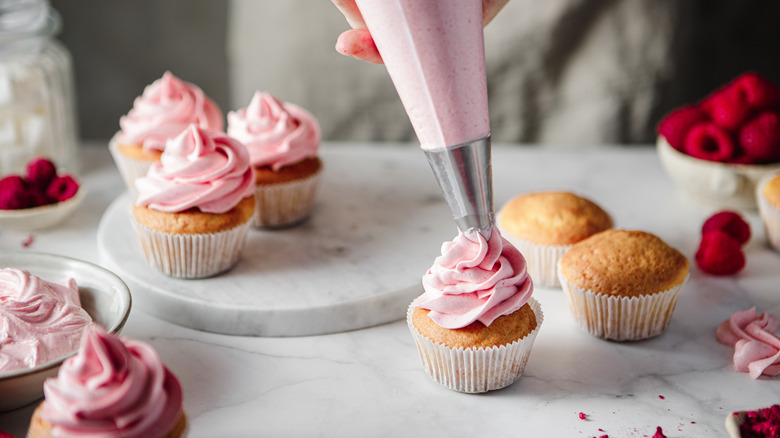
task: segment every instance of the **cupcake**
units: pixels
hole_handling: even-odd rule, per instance
[[[223,115],[219,107],[196,85],[181,80],[168,71],[163,76],[145,88],[143,94],[135,99],[132,109],[124,116],[120,118],[120,131],[109,141],[109,148],[113,158],[129,190],[134,191],[134,179],[146,175],[151,164],[159,160],[167,141],[175,137],[191,124],[195,124],[202,128],[220,131],[224,129]]]
[[[533,284],[526,271],[526,264],[522,254],[500,235],[500,231],[494,228],[488,241],[473,229],[459,235],[451,242],[442,244],[442,254],[423,277],[424,293],[412,302],[407,313],[407,322],[427,374],[437,382],[453,390],[469,393],[478,393],[503,388],[515,382],[522,375],[534,341],[543,320],[541,306],[532,298]]]
[[[193,124],[183,132],[168,142],[159,162],[153,164],[146,176],[135,180],[138,193],[133,209],[132,222],[146,261],[154,268],[167,275],[183,278],[198,278],[211,276],[227,270],[236,264],[244,244],[254,210],[253,175],[246,149],[237,141],[219,132],[201,129]]]
[[[613,340],[641,340],[661,334],[669,324],[681,289],[688,277],[689,263],[686,257],[654,235],[642,231],[606,230],[576,243],[564,254],[559,263],[559,278],[570,309],[578,324],[595,336]]]
[[[148,344],[134,340],[115,337],[95,326],[84,332],[78,353],[65,361],[59,370],[57,377],[48,379],[44,384],[45,400],[34,410],[27,436],[31,438],[65,437],[76,437],[173,438],[186,436],[187,421],[182,405],[183,397],[181,385],[175,376],[162,362],[156,351]]]
[[[550,287],[560,287],[557,272],[557,263],[563,255],[573,244],[598,232],[612,228],[613,222],[610,216],[592,201],[568,192],[540,192],[517,196],[504,205],[497,216],[497,224],[505,238],[518,248],[527,260],[529,274],[537,286]]]
[[[228,135],[242,142],[249,151],[250,161],[255,171],[255,194],[256,204],[253,225],[257,227],[278,227],[291,225],[301,222],[311,213],[322,169],[322,162],[317,156],[320,144],[320,129],[317,120],[307,111],[295,105],[282,102],[270,94],[256,92],[247,108],[228,113]]]
[[[774,173],[763,178],[757,186],[756,195],[760,215],[764,225],[768,242],[775,250],[780,251],[780,173]]]

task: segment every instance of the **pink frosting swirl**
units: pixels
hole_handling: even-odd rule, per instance
[[[139,193],[135,204],[164,212],[180,212],[195,207],[206,213],[223,213],[233,208],[244,198],[253,195],[254,187],[254,171],[249,165],[249,157],[246,149],[242,144],[220,132],[205,130],[191,124],[185,131],[175,138],[168,142],[159,162],[154,163],[146,176],[136,179],[135,183]]]
[[[748,372],[750,376],[755,379],[761,375],[776,376],[780,373],[780,338],[776,333],[780,327],[780,320],[775,315],[764,313],[757,315],[755,307],[747,310],[735,312],[730,318],[719,325],[716,331],[716,336],[719,342],[736,347],[733,359],[736,371]]]
[[[526,260],[519,251],[500,235],[495,227],[488,242],[480,233],[472,230],[460,234],[451,242],[446,242],[442,245],[441,256],[436,258],[433,265],[423,277],[424,293],[413,301],[411,306],[430,310],[429,317],[441,327],[449,329],[462,328],[477,320],[488,326],[499,316],[511,314],[522,307],[531,296],[533,289],[532,281],[527,274]]]
[[[281,168],[316,156],[320,143],[320,127],[313,115],[298,106],[288,103],[283,103],[271,94],[256,92],[248,107],[228,112],[228,135],[239,140],[248,148],[252,165],[257,167],[270,166],[275,172]]]
[[[31,368],[62,357],[75,351],[83,330],[92,323],[91,318],[81,306],[76,283],[72,278],[63,284],[48,282],[23,270],[12,268],[0,269],[0,372]]]
[[[64,362],[56,378],[48,379],[44,384],[45,403],[41,414],[42,419],[53,425],[53,436],[64,437],[115,437],[120,438],[164,436],[174,425],[182,410],[182,388],[176,377],[166,368],[155,350],[146,343],[113,336],[94,326],[84,333],[78,353]]]
[[[203,128],[222,131],[224,127],[223,116],[218,106],[196,85],[181,80],[168,71],[163,76],[145,88],[143,94],[135,99],[133,107],[126,115],[120,118],[119,142],[125,144],[139,144],[147,151],[162,151],[167,141],[180,133],[189,125],[194,123]]]

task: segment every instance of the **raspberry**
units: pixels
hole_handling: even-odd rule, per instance
[[[727,162],[735,155],[735,146],[730,136],[720,128],[714,124],[705,122],[694,125],[687,134],[685,141],[685,147],[684,152],[696,158],[712,161]]]
[[[732,131],[738,128],[751,114],[751,108],[741,97],[735,88],[728,86],[715,92],[702,102],[702,107],[709,115],[712,120],[719,126],[727,130]]]
[[[28,184],[38,187],[43,188],[47,187],[52,180],[56,175],[56,167],[51,161],[45,158],[37,158],[29,162],[27,166],[27,170],[25,178]]]
[[[750,238],[751,232],[749,224],[737,213],[733,211],[721,211],[709,217],[704,223],[702,227],[702,236],[710,232],[718,230],[727,234],[733,238],[741,245],[746,244]]]
[[[702,236],[701,242],[695,255],[695,259],[700,269],[709,274],[721,276],[736,274],[744,268],[746,261],[739,242],[725,232],[717,230],[712,230]]]
[[[770,81],[755,72],[748,72],[742,74],[734,80],[730,86],[734,91],[735,98],[739,99],[754,110],[758,111],[780,106],[780,89]]]
[[[23,208],[27,208],[27,202],[23,192],[28,188],[23,178],[18,175],[8,175],[0,180],[0,209],[5,210],[10,210]]]
[[[684,147],[685,138],[691,127],[697,123],[706,120],[706,115],[702,109],[695,105],[689,105],[674,110],[662,119],[658,126],[658,133],[664,137],[671,146],[678,150],[682,151]]]
[[[742,147],[746,156],[749,157],[752,163],[768,163],[780,161],[780,114],[775,111],[766,111],[759,114],[744,125],[739,132],[739,143]]]
[[[56,176],[49,185],[46,190],[46,195],[51,202],[62,202],[74,196],[78,190],[79,186],[78,182],[70,175],[64,175],[60,176]]]

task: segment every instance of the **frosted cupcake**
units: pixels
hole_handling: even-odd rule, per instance
[[[526,264],[522,254],[500,235],[495,228],[488,240],[474,230],[459,234],[455,239],[442,245],[442,254],[423,277],[424,293],[411,303],[407,316],[407,322],[414,339],[427,374],[442,385],[459,392],[476,393],[503,388],[515,382],[523,373],[534,341],[544,318],[539,305],[532,297],[533,284],[526,271]]]
[[[163,76],[145,88],[143,94],[135,99],[132,109],[124,116],[120,118],[120,131],[109,141],[109,148],[113,158],[129,190],[134,191],[134,179],[146,175],[151,164],[159,160],[167,141],[175,137],[191,124],[195,124],[201,128],[222,131],[224,127],[223,115],[216,103],[206,96],[198,86],[181,80],[168,71]]]
[[[765,228],[767,239],[771,247],[780,252],[780,173],[775,173],[762,178],[757,186],[756,195],[759,212]]]
[[[248,107],[228,113],[228,135],[242,142],[249,150],[250,160],[255,172],[255,188],[256,208],[252,224],[257,227],[277,227],[295,224],[305,219],[312,210],[323,164],[317,156],[320,144],[320,129],[317,120],[307,111],[293,104],[282,102],[270,94],[256,92]]]
[[[570,309],[578,324],[595,336],[613,340],[641,340],[661,334],[667,327],[674,312],[679,294],[689,274],[689,263],[686,257],[654,235],[642,231],[606,230],[576,243],[564,254],[559,263],[559,278]]]
[[[27,436],[31,438],[71,437],[173,438],[186,436],[187,422],[182,403],[183,399],[182,388],[177,378],[162,362],[156,351],[149,344],[129,339],[121,339],[106,333],[101,329],[94,327],[84,333],[78,353],[64,362],[55,378],[48,379],[44,384],[45,400],[34,410]]]
[[[237,141],[220,132],[205,130],[191,124],[183,133],[168,142],[159,162],[153,164],[146,176],[135,180],[138,193],[133,210],[132,222],[146,261],[154,268],[167,275],[183,278],[208,277],[228,270],[238,262],[254,210],[253,175],[246,149]]]
[[[613,222],[610,215],[592,201],[568,192],[538,192],[515,197],[504,205],[498,214],[497,224],[505,238],[518,248],[527,259],[529,275],[534,279],[535,285],[545,287],[559,287],[557,268],[558,261],[573,244],[598,232],[612,228]]]

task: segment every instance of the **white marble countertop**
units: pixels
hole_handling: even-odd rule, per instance
[[[747,269],[733,278],[712,278],[694,268],[666,333],[653,339],[629,344],[598,340],[575,326],[560,290],[538,288],[534,295],[541,303],[546,317],[523,377],[509,388],[482,395],[459,394],[437,385],[425,374],[404,320],[344,333],[302,337],[245,337],[206,333],[171,324],[134,308],[122,335],[149,341],[180,379],[185,391],[185,409],[190,417],[190,437],[321,436],[464,436],[637,437],[652,436],[659,425],[668,437],[725,437],[724,418],[732,410],[752,409],[780,402],[780,378],[752,379],[731,369],[731,348],[716,343],[714,328],[735,311],[757,306],[759,310],[780,313],[780,255],[768,249],[757,214],[747,213],[754,235],[746,247]],[[569,190],[591,198],[611,213],[620,228],[645,230],[658,235],[692,259],[698,243],[700,225],[713,210],[695,204],[678,192],[664,173],[653,147],[554,149],[497,145],[493,151],[493,175],[496,207],[522,192],[549,189]],[[28,250],[66,255],[100,264],[95,231],[106,208],[124,189],[105,147],[82,147],[81,179],[90,191],[82,209],[56,229],[35,232]],[[408,145],[324,144],[322,158],[351,157],[359,167],[361,158],[375,153],[409,155],[425,161],[418,148]],[[0,429],[22,438],[34,406],[0,414]],[[29,233],[0,230],[0,251],[20,250]],[[409,242],[409,251],[432,251]],[[330,278],[323,281],[350,281],[345,278]],[[451,222],[440,226],[455,229]]]

